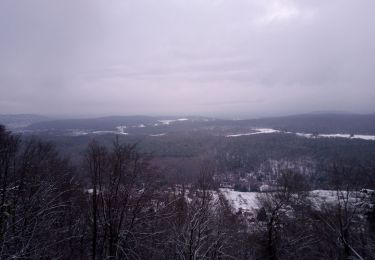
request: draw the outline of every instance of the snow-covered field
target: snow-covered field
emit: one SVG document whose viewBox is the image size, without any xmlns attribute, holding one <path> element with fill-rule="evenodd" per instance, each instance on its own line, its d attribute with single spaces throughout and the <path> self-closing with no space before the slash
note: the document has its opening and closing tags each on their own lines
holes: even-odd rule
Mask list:
<svg viewBox="0 0 375 260">
<path fill-rule="evenodd" d="M 100 135 L 103 134 L 115 134 L 124 135 L 128 135 L 128 133 L 117 131 L 94 131 L 91 133 Z"/>
<path fill-rule="evenodd" d="M 311 138 L 341 138 L 354 139 L 371 140 L 375 141 L 375 136 L 373 135 L 359 135 L 341 134 L 320 134 L 316 136 L 315 136 L 312 134 L 297 133 L 295 134 L 302 137 Z"/>
<path fill-rule="evenodd" d="M 258 203 L 257 197 L 261 193 L 257 192 L 240 192 L 229 189 L 220 189 L 220 192 L 223 194 L 235 211 L 239 211 L 240 209 L 244 211 L 253 211 L 259 208 Z"/>
<path fill-rule="evenodd" d="M 186 118 L 179 118 L 181 119 L 169 120 L 158 120 L 159 122 L 165 125 L 169 125 L 174 122 L 178 122 L 190 120 Z"/>
<path fill-rule="evenodd" d="M 234 134 L 226 135 L 226 137 L 236 137 L 245 136 L 261 134 L 262 134 L 279 133 L 280 131 L 278 130 L 266 128 L 255 128 L 251 130 L 256 131 L 254 132 L 238 134 Z"/>
<path fill-rule="evenodd" d="M 158 134 L 152 134 L 149 136 L 155 137 L 159 137 L 164 136 L 167 134 L 165 133 L 162 133 Z"/>
<path fill-rule="evenodd" d="M 74 136 L 80 136 L 86 135 L 90 134 L 86 131 L 82 130 L 72 130 L 71 134 L 69 135 Z"/>
<path fill-rule="evenodd" d="M 125 129 L 128 127 L 124 125 L 122 126 L 118 126 L 116 127 L 117 131 L 121 133 L 125 133 Z"/>
<path fill-rule="evenodd" d="M 233 208 L 235 212 L 238 212 L 240 209 L 245 212 L 251 212 L 255 210 L 259 209 L 258 198 L 266 193 L 258 192 L 243 192 L 235 191 L 231 189 L 220 189 L 220 191 L 225 197 Z M 346 191 L 324 190 L 314 190 L 310 192 L 308 198 L 312 203 L 313 207 L 319 208 L 323 205 L 328 204 L 336 204 L 339 200 L 345 199 L 347 195 Z M 353 192 L 348 195 L 348 201 L 353 205 L 361 200 L 367 194 L 360 192 Z"/>
<path fill-rule="evenodd" d="M 340 138 L 355 139 L 370 140 L 375 141 L 375 136 L 373 135 L 359 135 L 341 134 L 320 134 L 316 136 L 316 137 L 311 134 L 307 134 L 297 133 L 297 135 L 302 136 L 309 138 Z"/>
<path fill-rule="evenodd" d="M 375 141 L 375 136 L 373 135 L 355 135 L 352 137 L 350 138 L 357 139 L 370 140 Z"/>
<path fill-rule="evenodd" d="M 268 128 L 256 128 L 252 129 L 253 132 L 246 133 L 232 134 L 226 135 L 226 137 L 235 137 L 246 136 L 262 134 L 281 133 L 290 134 L 294 134 L 301 137 L 308 138 L 337 138 L 358 139 L 374 141 L 375 141 L 375 135 L 361 135 L 353 134 L 355 135 L 345 134 L 321 134 L 315 135 L 308 133 L 304 133 L 284 132 L 279 130 Z"/>
</svg>

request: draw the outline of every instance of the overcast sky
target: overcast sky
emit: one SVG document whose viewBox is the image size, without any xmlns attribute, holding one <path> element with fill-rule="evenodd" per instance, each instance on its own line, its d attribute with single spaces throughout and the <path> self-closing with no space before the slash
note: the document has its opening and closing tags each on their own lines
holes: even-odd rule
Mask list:
<svg viewBox="0 0 375 260">
<path fill-rule="evenodd" d="M 347 111 L 363 113 L 375 112 L 375 0 L 301 0 L 295 1 L 247 0 L 29 0 L 0 0 L 0 113 L 36 113 L 55 116 L 72 115 L 76 116 L 145 114 L 150 115 L 184 115 L 233 116 L 248 117 L 299 113 L 313 111 Z"/>
</svg>

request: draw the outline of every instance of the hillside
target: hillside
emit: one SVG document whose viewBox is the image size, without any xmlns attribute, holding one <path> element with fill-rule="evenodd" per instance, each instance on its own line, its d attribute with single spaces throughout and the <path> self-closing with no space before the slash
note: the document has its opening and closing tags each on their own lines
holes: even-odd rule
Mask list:
<svg viewBox="0 0 375 260">
<path fill-rule="evenodd" d="M 90 133 L 96 131 L 108 131 L 114 133 L 125 133 L 138 135 L 157 134 L 169 132 L 193 132 L 200 131 L 209 132 L 213 134 L 236 134 L 252 130 L 255 128 L 268 128 L 286 132 L 313 134 L 342 134 L 375 135 L 375 114 L 302 114 L 299 115 L 253 119 L 233 120 L 216 119 L 203 117 L 188 117 L 184 118 L 172 117 L 129 116 L 116 116 L 95 118 L 75 119 L 53 120 L 40 120 L 33 122 L 24 129 L 28 131 L 68 131 L 68 133 L 80 131 L 86 133 Z"/>
</svg>

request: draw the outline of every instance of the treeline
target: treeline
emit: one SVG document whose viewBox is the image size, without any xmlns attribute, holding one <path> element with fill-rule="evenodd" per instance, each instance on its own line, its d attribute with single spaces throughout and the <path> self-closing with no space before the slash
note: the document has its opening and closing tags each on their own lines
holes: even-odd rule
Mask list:
<svg viewBox="0 0 375 260">
<path fill-rule="evenodd" d="M 87 146 L 84 158 L 79 167 L 70 165 L 69 161 L 61 156 L 53 145 L 36 139 L 22 140 L 0 126 L 0 259 L 341 259 L 356 258 L 371 259 L 375 253 L 375 213 L 373 207 L 373 196 L 352 196 L 353 190 L 349 189 L 348 182 L 338 182 L 336 177 L 343 170 L 337 166 L 331 180 L 337 187 L 338 203 L 334 205 L 324 204 L 318 207 L 307 198 L 308 184 L 303 176 L 286 171 L 278 181 L 283 189 L 272 193 L 265 193 L 259 197 L 259 209 L 253 214 L 246 212 L 235 212 L 223 195 L 215 190 L 214 167 L 209 163 L 202 164 L 197 178 L 191 183 L 170 184 L 163 173 L 151 166 L 147 157 L 139 153 L 135 145 L 122 144 L 116 139 L 110 149 L 94 141 Z"/>
<path fill-rule="evenodd" d="M 260 166 L 269 160 L 296 162 L 303 160 L 312 162 L 316 172 L 308 178 L 312 188 L 319 188 L 323 187 L 328 188 L 332 186 L 328 177 L 334 166 L 339 165 L 349 168 L 356 168 L 356 174 L 363 170 L 362 176 L 359 179 L 365 184 L 371 184 L 375 189 L 375 174 L 369 174 L 369 169 L 374 169 L 375 163 L 375 142 L 362 140 L 353 140 L 342 138 L 330 138 L 312 139 L 283 134 L 271 134 L 267 135 L 258 135 L 255 137 L 243 137 L 231 138 L 215 149 L 216 152 L 215 157 L 217 167 L 223 172 L 227 171 L 234 172 L 250 172 L 259 170 Z M 366 178 L 365 182 L 362 178 Z"/>
</svg>

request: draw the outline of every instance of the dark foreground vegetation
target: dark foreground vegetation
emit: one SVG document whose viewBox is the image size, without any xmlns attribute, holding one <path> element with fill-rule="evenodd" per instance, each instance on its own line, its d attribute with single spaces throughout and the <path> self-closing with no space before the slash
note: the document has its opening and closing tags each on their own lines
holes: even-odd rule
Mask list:
<svg viewBox="0 0 375 260">
<path fill-rule="evenodd" d="M 371 166 L 335 164 L 327 174 L 324 185 L 337 192 L 337 203 L 316 205 L 308 198 L 309 183 L 303 175 L 288 171 L 280 172 L 277 191 L 259 194 L 259 208 L 254 215 L 236 212 L 219 191 L 214 179 L 215 169 L 211 162 L 202 162 L 196 178 L 191 182 L 171 183 L 164 173 L 150 165 L 148 157 L 138 152 L 135 145 L 123 144 L 115 140 L 111 148 L 92 141 L 88 146 L 81 162 L 73 165 L 59 154 L 53 145 L 36 139 L 22 139 L 0 127 L 0 259 L 299 259 L 375 259 L 375 196 L 371 190 L 358 190 L 374 187 L 375 168 Z"/>
</svg>

